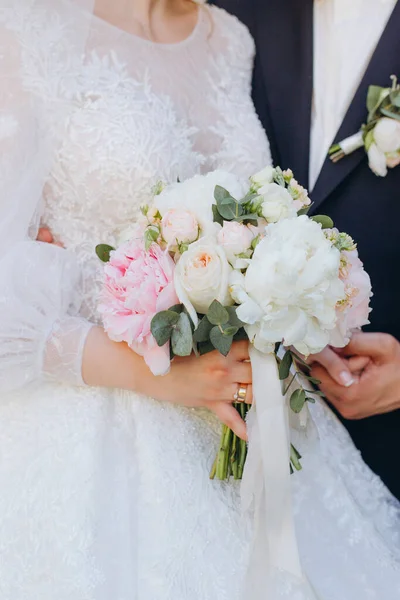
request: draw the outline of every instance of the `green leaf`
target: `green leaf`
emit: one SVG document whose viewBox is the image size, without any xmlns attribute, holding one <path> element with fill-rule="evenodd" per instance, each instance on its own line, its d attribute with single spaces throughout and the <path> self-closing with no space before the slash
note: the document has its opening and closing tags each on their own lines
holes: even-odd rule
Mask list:
<svg viewBox="0 0 400 600">
<path fill-rule="evenodd" d="M 179 314 L 184 310 L 184 308 L 183 304 L 178 304 L 169 308 L 168 310 Z"/>
<path fill-rule="evenodd" d="M 152 226 L 146 229 L 144 234 L 145 246 L 146 251 L 149 249 L 152 244 L 152 243 L 156 242 L 160 234 L 159 228 Z"/>
<path fill-rule="evenodd" d="M 306 401 L 310 403 L 315 404 L 316 402 L 314 398 L 310 397 L 306 397 Z"/>
<path fill-rule="evenodd" d="M 198 325 L 198 326 L 194 332 L 193 336 L 193 340 L 198 343 L 205 342 L 209 340 L 210 332 L 213 326 L 208 320 L 207 316 L 204 316 Z"/>
<path fill-rule="evenodd" d="M 244 324 L 237 316 L 236 308 L 232 306 L 228 306 L 230 307 L 224 307 L 227 312 L 228 312 L 229 316 L 229 325 L 235 326 L 239 328 L 244 326 Z"/>
<path fill-rule="evenodd" d="M 274 182 L 283 187 L 286 187 L 286 183 L 284 178 L 282 170 L 280 167 L 276 167 L 274 177 Z"/>
<path fill-rule="evenodd" d="M 243 327 L 241 327 L 238 331 L 234 337 L 234 341 L 249 341 L 248 335 Z"/>
<path fill-rule="evenodd" d="M 233 337 L 239 331 L 239 327 L 233 326 L 223 327 L 223 334 L 224 336 Z"/>
<path fill-rule="evenodd" d="M 301 467 L 300 459 L 302 458 L 300 454 L 295 447 L 291 444 L 290 453 L 290 457 L 291 465 L 298 471 L 302 470 L 302 465 Z"/>
<path fill-rule="evenodd" d="M 253 213 L 249 213 L 247 214 L 243 214 L 238 217 L 234 218 L 233 220 L 237 222 L 243 222 L 245 221 L 253 223 L 257 223 L 258 221 L 258 215 Z"/>
<path fill-rule="evenodd" d="M 198 344 L 198 349 L 200 356 L 202 356 L 211 352 L 215 352 L 215 348 L 209 339 L 208 341 L 204 342 Z"/>
<path fill-rule="evenodd" d="M 217 203 L 219 214 L 226 220 L 237 220 L 244 213 L 243 208 L 237 201 L 232 198 L 229 198 Z"/>
<path fill-rule="evenodd" d="M 379 105 L 381 100 L 381 95 L 385 88 L 375 85 L 371 85 L 368 90 L 367 99 L 367 108 L 369 113 L 375 111 Z"/>
<path fill-rule="evenodd" d="M 231 195 L 228 190 L 227 190 L 221 186 L 217 185 L 215 188 L 214 193 L 214 197 L 217 203 L 217 204 L 227 199 L 234 199 Z"/>
<path fill-rule="evenodd" d="M 172 350 L 176 356 L 189 356 L 192 352 L 193 349 L 192 332 L 191 326 L 189 318 L 186 314 L 182 312 L 178 317 L 178 321 L 172 332 L 171 341 Z"/>
<path fill-rule="evenodd" d="M 322 225 L 322 229 L 330 229 L 334 227 L 334 225 L 333 220 L 329 217 L 325 215 L 318 215 L 310 217 L 312 220 Z"/>
<path fill-rule="evenodd" d="M 227 356 L 231 348 L 233 341 L 233 336 L 225 336 L 218 326 L 214 326 L 210 333 L 210 340 L 215 349 L 219 351 L 222 355 Z"/>
<path fill-rule="evenodd" d="M 400 90 L 394 90 L 396 91 L 392 91 L 390 95 L 390 100 L 393 106 L 400 108 Z"/>
<path fill-rule="evenodd" d="M 225 307 L 218 301 L 214 300 L 210 306 L 207 313 L 207 317 L 209 321 L 212 325 L 224 325 L 228 323 L 229 319 L 229 314 Z"/>
<path fill-rule="evenodd" d="M 153 318 L 151 322 L 151 332 L 157 343 L 160 347 L 167 343 L 171 337 L 174 327 L 177 323 L 180 317 L 180 315 L 173 311 L 168 310 L 166 311 L 162 311 L 156 314 Z"/>
<path fill-rule="evenodd" d="M 307 215 L 312 205 L 309 205 L 299 210 L 297 213 L 298 216 Z"/>
<path fill-rule="evenodd" d="M 290 370 L 292 363 L 292 355 L 290 350 L 287 350 L 283 358 L 280 363 L 278 371 L 279 371 L 279 379 L 282 381 L 288 378 L 290 371 Z"/>
<path fill-rule="evenodd" d="M 382 108 L 381 111 L 382 114 L 390 118 L 400 121 L 400 114 L 398 114 L 395 112 L 388 110 Z"/>
<path fill-rule="evenodd" d="M 213 204 L 212 207 L 213 217 L 213 221 L 220 224 L 222 226 L 224 221 L 223 218 L 219 212 L 218 207 L 217 205 Z"/>
<path fill-rule="evenodd" d="M 302 389 L 296 389 L 292 394 L 290 400 L 290 406 L 293 412 L 297 414 L 300 413 L 305 404 L 306 400 L 306 394 L 304 390 Z"/>
<path fill-rule="evenodd" d="M 111 246 L 106 244 L 100 244 L 96 246 L 95 250 L 96 254 L 101 261 L 105 263 L 109 262 L 110 258 L 110 253 L 116 249 Z"/>
</svg>

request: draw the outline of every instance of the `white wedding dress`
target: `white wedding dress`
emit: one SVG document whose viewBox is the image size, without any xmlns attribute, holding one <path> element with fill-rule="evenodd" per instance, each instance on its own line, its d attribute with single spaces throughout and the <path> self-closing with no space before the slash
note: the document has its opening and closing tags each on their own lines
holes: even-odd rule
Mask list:
<svg viewBox="0 0 400 600">
<path fill-rule="evenodd" d="M 82 348 L 91 325 L 99 320 L 95 308 L 103 268 L 93 252 L 98 242 L 115 243 L 121 230 L 136 218 L 157 180 L 174 181 L 220 167 L 247 176 L 271 161 L 268 144 L 251 102 L 250 85 L 254 46 L 247 29 L 234 18 L 218 8 L 200 7 L 198 24 L 189 38 L 178 44 L 157 44 L 132 36 L 98 19 L 73 0 L 0 0 L 0 349 L 0 600 L 241 600 L 252 526 L 250 520 L 241 516 L 239 485 L 209 481 L 209 473 L 219 442 L 220 424 L 208 412 L 177 407 L 123 391 L 85 387 L 81 377 Z M 400 598 L 400 506 L 363 463 L 343 427 L 324 404 L 313 405 L 308 423 L 291 433 L 303 457 L 303 471 L 291 477 L 301 562 L 319 600 L 394 600 Z M 66 249 L 34 242 L 40 217 Z M 305 600 L 288 578 L 282 577 L 279 599 Z"/>
</svg>

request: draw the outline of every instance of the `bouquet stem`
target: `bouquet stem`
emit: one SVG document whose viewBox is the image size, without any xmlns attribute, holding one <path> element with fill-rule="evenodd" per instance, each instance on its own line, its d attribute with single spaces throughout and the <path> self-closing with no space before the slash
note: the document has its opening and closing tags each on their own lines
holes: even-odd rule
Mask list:
<svg viewBox="0 0 400 600">
<path fill-rule="evenodd" d="M 221 481 L 225 481 L 232 477 L 236 480 L 242 479 L 244 467 L 247 455 L 247 443 L 234 434 L 233 431 L 224 425 L 222 431 L 220 446 L 218 453 L 210 474 L 211 479 L 217 479 Z M 243 403 L 236 403 L 234 406 L 245 421 L 250 405 Z"/>
</svg>

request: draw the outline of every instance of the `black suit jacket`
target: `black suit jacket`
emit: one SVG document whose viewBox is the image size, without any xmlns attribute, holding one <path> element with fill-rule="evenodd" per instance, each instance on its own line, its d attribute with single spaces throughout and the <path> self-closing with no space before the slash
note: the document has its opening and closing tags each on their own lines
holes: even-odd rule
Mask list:
<svg viewBox="0 0 400 600">
<path fill-rule="evenodd" d="M 307 187 L 308 179 L 313 78 L 313 0 L 216 0 L 216 4 L 237 15 L 249 28 L 256 42 L 257 53 L 254 72 L 253 95 L 257 111 L 270 140 L 274 163 L 293 170 L 298 181 Z M 361 149 L 334 165 L 327 159 L 312 193 L 313 211 L 330 215 L 339 229 L 347 232 L 357 240 L 360 257 L 371 277 L 374 293 L 369 330 L 389 333 L 400 339 L 400 166 L 391 170 L 386 178 L 376 177 L 369 168 L 365 151 Z M 383 480 L 396 496 L 400 499 L 400 470 L 397 456 L 400 437 L 400 410 L 391 413 L 362 420 L 344 422 L 365 460 Z M 374 84 L 389 87 L 391 74 L 400 75 L 400 0 L 395 8 L 336 137 L 336 142 L 357 132 L 366 118 L 366 101 L 368 86 Z"/>
</svg>

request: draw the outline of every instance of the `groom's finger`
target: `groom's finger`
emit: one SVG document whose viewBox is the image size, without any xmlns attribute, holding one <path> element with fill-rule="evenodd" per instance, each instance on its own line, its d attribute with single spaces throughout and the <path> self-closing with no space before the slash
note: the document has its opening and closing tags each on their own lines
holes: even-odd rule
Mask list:
<svg viewBox="0 0 400 600">
<path fill-rule="evenodd" d="M 398 345 L 397 341 L 392 335 L 381 333 L 365 333 L 361 332 L 353 335 L 351 340 L 347 347 L 343 349 L 342 354 L 346 356 L 366 356 L 376 360 L 383 359 L 392 356 Z"/>
</svg>

